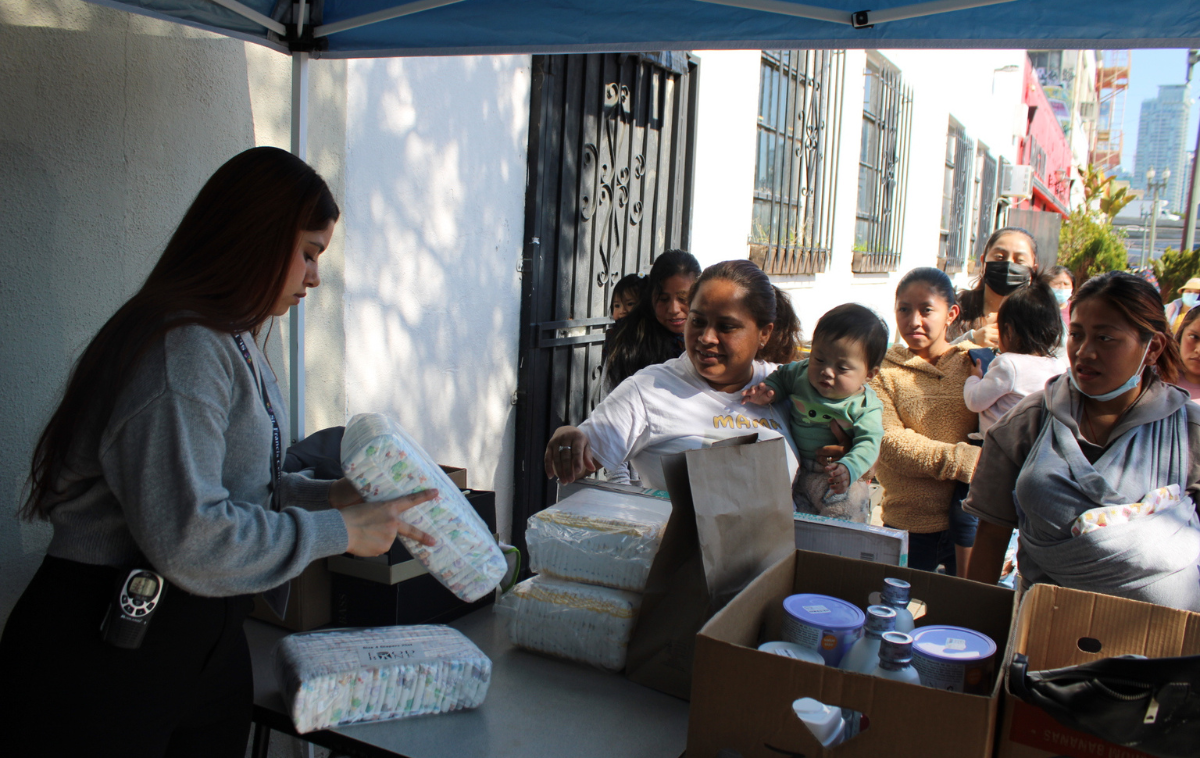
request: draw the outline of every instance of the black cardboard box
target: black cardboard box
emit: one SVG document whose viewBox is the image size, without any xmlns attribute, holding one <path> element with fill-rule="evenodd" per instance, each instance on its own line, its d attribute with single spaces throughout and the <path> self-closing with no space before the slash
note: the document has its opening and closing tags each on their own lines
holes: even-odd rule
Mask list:
<svg viewBox="0 0 1200 758">
<path fill-rule="evenodd" d="M 331 596 L 331 622 L 338 626 L 375 626 L 448 622 L 494 602 L 494 592 L 473 603 L 465 603 L 442 585 L 397 541 L 389 552 L 375 558 L 365 559 L 347 555 L 333 557 L 328 560 Z M 496 529 L 495 492 L 470 490 L 463 493 L 494 535 Z"/>
</svg>

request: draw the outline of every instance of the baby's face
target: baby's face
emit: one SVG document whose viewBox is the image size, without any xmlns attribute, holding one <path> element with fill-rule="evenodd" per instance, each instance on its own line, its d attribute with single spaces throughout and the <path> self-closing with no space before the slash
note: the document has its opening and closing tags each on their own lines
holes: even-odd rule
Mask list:
<svg viewBox="0 0 1200 758">
<path fill-rule="evenodd" d="M 876 372 L 869 368 L 864 349 L 860 343 L 849 338 L 835 340 L 815 340 L 812 346 L 807 371 L 808 381 L 822 397 L 833 400 L 840 400 L 858 393 Z"/>
<path fill-rule="evenodd" d="M 635 293 L 631 291 L 627 291 L 616 295 L 613 297 L 611 309 L 611 318 L 615 320 L 622 318 L 632 311 L 638 305 L 638 300 Z"/>
</svg>

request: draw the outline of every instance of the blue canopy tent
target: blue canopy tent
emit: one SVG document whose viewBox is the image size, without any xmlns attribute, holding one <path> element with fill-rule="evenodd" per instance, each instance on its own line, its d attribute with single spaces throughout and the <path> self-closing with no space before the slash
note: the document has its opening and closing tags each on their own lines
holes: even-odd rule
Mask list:
<svg viewBox="0 0 1200 758">
<path fill-rule="evenodd" d="M 306 158 L 308 67 L 310 57 L 338 58 L 486 54 L 616 52 L 722 49 L 905 48 L 993 48 L 1118 49 L 1156 47 L 1200 48 L 1200 4 L 1192 0 L 1161 0 L 1140 5 L 1119 0 L 945 0 L 911 4 L 901 0 L 884 0 L 864 10 L 867 0 L 826 0 L 828 7 L 777 0 L 381 0 L 89 0 L 94 3 L 170 21 L 264 45 L 293 57 L 291 151 Z M 293 308 L 290 318 L 291 433 L 293 440 L 304 437 L 303 304 Z"/>
</svg>

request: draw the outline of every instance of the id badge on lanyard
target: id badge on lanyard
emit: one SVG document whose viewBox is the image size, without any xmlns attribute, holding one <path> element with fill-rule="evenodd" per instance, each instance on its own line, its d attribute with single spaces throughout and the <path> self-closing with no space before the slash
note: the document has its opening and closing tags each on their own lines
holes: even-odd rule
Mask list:
<svg viewBox="0 0 1200 758">
<path fill-rule="evenodd" d="M 262 376 L 255 368 L 252 357 L 245 343 L 240 334 L 234 334 L 233 338 L 257 382 L 262 400 L 272 425 L 272 478 L 271 483 L 272 497 L 274 501 L 277 484 L 281 476 L 282 460 L 282 449 L 281 430 Z"/>
</svg>

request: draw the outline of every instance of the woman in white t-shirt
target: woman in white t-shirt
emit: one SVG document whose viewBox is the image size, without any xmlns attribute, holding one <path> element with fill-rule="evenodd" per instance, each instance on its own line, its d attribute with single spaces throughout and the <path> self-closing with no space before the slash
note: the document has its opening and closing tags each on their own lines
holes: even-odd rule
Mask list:
<svg viewBox="0 0 1200 758">
<path fill-rule="evenodd" d="M 693 288 L 684 335 L 685 355 L 641 370 L 618 385 L 579 427 L 561 426 L 550 439 L 545 454 L 546 475 L 567 484 L 603 466 L 611 471 L 628 459 L 641 472 L 643 485 L 653 489 L 666 489 L 660 462 L 662 456 L 707 446 L 718 440 L 756 432 L 763 439 L 784 437 L 790 478 L 796 473 L 797 459 L 788 428 L 787 409 L 781 406 L 759 406 L 742 403 L 741 390 L 764 380 L 777 365 L 756 359 L 761 354 L 792 354 L 772 336 L 777 331 L 794 341 L 797 330 L 792 309 L 778 315 L 776 291 L 767 276 L 751 261 L 739 260 L 720 263 L 706 269 Z"/>
</svg>

